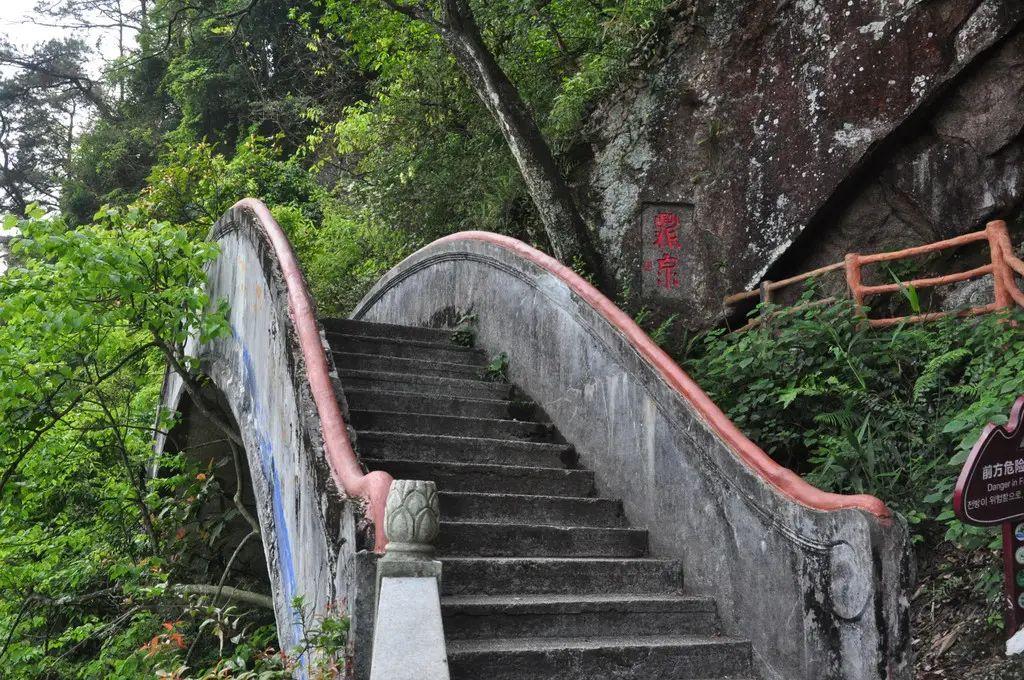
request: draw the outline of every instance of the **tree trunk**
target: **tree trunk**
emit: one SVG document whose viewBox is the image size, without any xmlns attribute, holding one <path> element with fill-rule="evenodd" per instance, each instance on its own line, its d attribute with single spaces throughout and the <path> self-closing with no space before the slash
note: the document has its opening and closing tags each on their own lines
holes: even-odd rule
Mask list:
<svg viewBox="0 0 1024 680">
<path fill-rule="evenodd" d="M 77 102 L 73 99 L 70 104 L 69 119 L 67 136 L 65 146 L 64 172 L 68 178 L 71 174 L 71 165 L 74 151 L 75 129 L 77 106 Z"/>
<path fill-rule="evenodd" d="M 441 12 L 437 28 L 445 44 L 468 79 L 471 86 L 493 116 L 510 149 L 538 211 L 556 258 L 570 266 L 581 260 L 606 292 L 610 292 L 611 282 L 605 275 L 602 261 L 595 247 L 589 231 L 576 205 L 570 188 L 561 174 L 548 145 L 515 86 L 503 71 L 485 44 L 469 6 L 458 0 L 441 0 Z"/>
</svg>

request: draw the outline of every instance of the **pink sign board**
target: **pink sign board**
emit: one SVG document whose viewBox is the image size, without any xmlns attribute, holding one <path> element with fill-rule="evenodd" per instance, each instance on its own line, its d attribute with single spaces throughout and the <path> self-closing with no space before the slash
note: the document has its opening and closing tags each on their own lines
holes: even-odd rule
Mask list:
<svg viewBox="0 0 1024 680">
<path fill-rule="evenodd" d="M 1002 525 L 1006 629 L 1007 635 L 1013 635 L 1024 622 L 1024 395 L 1014 402 L 1006 427 L 987 424 L 962 469 L 955 488 L 953 502 L 954 512 L 964 523 L 982 526 Z"/>
</svg>

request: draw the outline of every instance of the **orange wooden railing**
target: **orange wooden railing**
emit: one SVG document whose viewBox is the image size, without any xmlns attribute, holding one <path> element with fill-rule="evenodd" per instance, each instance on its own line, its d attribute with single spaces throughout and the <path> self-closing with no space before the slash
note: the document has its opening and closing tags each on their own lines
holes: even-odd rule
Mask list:
<svg viewBox="0 0 1024 680">
<path fill-rule="evenodd" d="M 845 260 L 779 281 L 765 281 L 756 289 L 726 296 L 723 301 L 728 306 L 758 296 L 763 303 L 771 302 L 775 291 L 823 274 L 845 268 L 846 282 L 852 298 L 863 315 L 865 306 L 865 298 L 874 295 L 898 292 L 906 288 L 921 289 L 970 280 L 990 275 L 994 278 L 994 300 L 990 304 L 963 310 L 926 313 L 903 316 L 867 319 L 872 327 L 881 327 L 904 323 L 923 322 L 951 316 L 971 316 L 993 312 L 1016 304 L 1024 308 L 1024 293 L 1016 285 L 1015 274 L 1024 276 L 1024 262 L 1014 255 L 1006 223 L 1001 220 L 988 223 L 985 229 L 942 241 L 896 251 L 863 255 L 856 253 L 846 254 Z M 862 281 L 862 267 L 867 264 L 904 259 L 982 241 L 989 243 L 990 263 L 973 269 L 942 276 L 922 278 L 904 282 L 866 286 Z M 755 319 L 739 330 L 745 330 L 760 323 L 762 319 Z M 809 304 L 814 305 L 825 304 L 833 299 L 829 298 Z"/>
</svg>

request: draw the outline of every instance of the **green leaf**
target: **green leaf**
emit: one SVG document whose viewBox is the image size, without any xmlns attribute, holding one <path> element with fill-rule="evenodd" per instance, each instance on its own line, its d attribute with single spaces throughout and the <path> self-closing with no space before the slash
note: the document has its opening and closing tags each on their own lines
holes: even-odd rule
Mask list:
<svg viewBox="0 0 1024 680">
<path fill-rule="evenodd" d="M 778 400 L 784 409 L 786 408 L 800 395 L 801 391 L 799 388 L 794 387 L 792 388 L 784 389 L 779 395 Z"/>
</svg>

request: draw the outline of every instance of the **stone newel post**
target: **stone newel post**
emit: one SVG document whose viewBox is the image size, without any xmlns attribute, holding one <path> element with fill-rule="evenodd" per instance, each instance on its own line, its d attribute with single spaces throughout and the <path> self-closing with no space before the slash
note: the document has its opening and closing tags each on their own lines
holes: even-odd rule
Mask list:
<svg viewBox="0 0 1024 680">
<path fill-rule="evenodd" d="M 439 530 L 440 514 L 436 486 L 433 482 L 414 480 L 397 480 L 392 483 L 385 510 L 385 531 L 388 541 L 384 557 L 379 560 L 377 567 L 378 601 L 372 655 L 371 680 L 445 680 L 449 678 L 439 599 L 441 563 L 433 559 L 434 545 Z"/>
<path fill-rule="evenodd" d="M 439 532 L 440 512 L 435 482 L 414 480 L 395 480 L 392 484 L 387 500 L 385 512 L 385 532 L 389 541 L 382 562 L 432 561 L 435 541 Z M 392 575 L 407 575 L 396 573 Z"/>
</svg>

